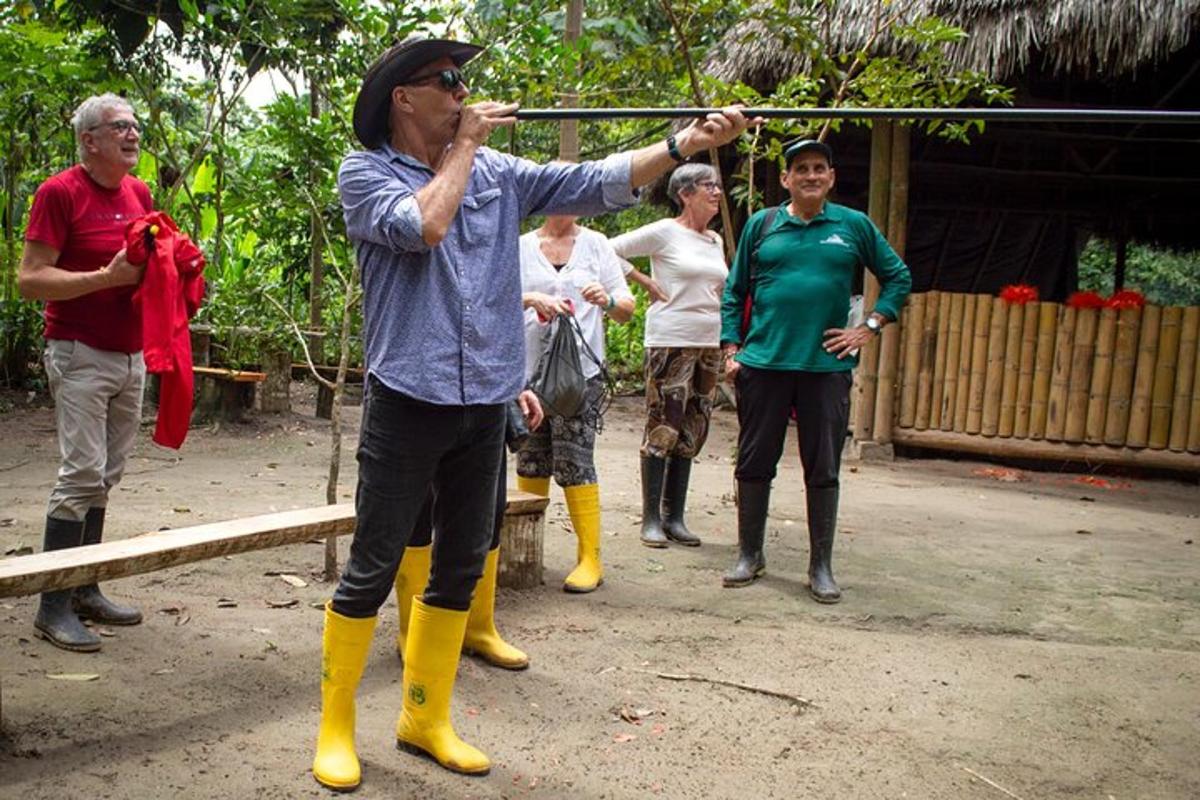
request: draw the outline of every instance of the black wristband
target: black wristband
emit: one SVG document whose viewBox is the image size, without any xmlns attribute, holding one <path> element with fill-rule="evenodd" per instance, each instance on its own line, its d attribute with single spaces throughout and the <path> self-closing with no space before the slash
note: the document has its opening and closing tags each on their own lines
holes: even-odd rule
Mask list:
<svg viewBox="0 0 1200 800">
<path fill-rule="evenodd" d="M 667 149 L 668 153 L 672 159 L 678 163 L 682 163 L 687 160 L 678 149 L 676 137 L 672 134 L 666 139 Z"/>
</svg>

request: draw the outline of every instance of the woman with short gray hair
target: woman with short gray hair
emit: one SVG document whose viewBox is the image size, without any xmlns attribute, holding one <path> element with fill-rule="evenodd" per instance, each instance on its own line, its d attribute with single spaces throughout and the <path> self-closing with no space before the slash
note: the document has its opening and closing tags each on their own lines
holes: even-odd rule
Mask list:
<svg viewBox="0 0 1200 800">
<path fill-rule="evenodd" d="M 647 420 L 641 450 L 643 515 L 641 542 L 649 547 L 662 548 L 673 542 L 686 546 L 699 546 L 702 541 L 685 526 L 684 510 L 692 462 L 702 448 L 708 434 L 712 405 L 721 370 L 720 331 L 720 300 L 728 272 L 721 237 L 707 227 L 719 210 L 722 190 L 718 171 L 708 164 L 679 165 L 668 180 L 668 194 L 681 210 L 678 216 L 654 222 L 610 240 L 614 250 L 623 258 L 650 256 L 651 273 L 648 277 L 626 262 L 626 278 L 645 287 L 653 302 L 646 313 L 644 346 Z"/>
</svg>

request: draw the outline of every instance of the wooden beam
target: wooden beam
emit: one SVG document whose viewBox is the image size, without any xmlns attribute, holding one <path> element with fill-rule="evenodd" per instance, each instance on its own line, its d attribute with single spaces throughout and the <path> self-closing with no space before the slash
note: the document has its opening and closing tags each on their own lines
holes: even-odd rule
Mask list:
<svg viewBox="0 0 1200 800">
<path fill-rule="evenodd" d="M 302 509 L 145 534 L 122 540 L 112 540 L 99 544 L 0 560 L 0 598 L 28 595 L 116 579 L 223 556 L 354 533 L 355 523 L 354 504 L 347 503 Z M 509 491 L 505 517 L 543 513 L 548 503 L 547 498 L 519 491 Z"/>
<path fill-rule="evenodd" d="M 218 379 L 236 382 L 261 382 L 266 380 L 266 373 L 260 372 L 198 366 L 193 366 L 194 375 L 207 375 Z"/>
<path fill-rule="evenodd" d="M 1139 450 L 1098 445 L 1058 443 L 1031 440 L 987 438 L 981 436 L 928 430 L 898 429 L 893 432 L 893 443 L 903 445 L 1001 458 L 1092 464 L 1110 464 L 1151 469 L 1159 469 L 1190 473 L 1200 473 L 1200 455 L 1167 451 Z"/>
</svg>

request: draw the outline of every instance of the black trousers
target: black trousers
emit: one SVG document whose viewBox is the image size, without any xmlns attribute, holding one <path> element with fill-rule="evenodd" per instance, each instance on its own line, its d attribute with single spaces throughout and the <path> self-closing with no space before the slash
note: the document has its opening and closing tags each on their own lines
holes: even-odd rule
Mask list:
<svg viewBox="0 0 1200 800">
<path fill-rule="evenodd" d="M 839 486 L 840 459 L 848 427 L 849 395 L 852 379 L 851 371 L 828 373 L 759 369 L 742 365 L 736 377 L 737 409 L 739 424 L 738 453 L 735 476 L 738 480 L 769 481 L 775 477 L 777 464 L 782 454 L 792 409 L 796 411 L 800 456 L 804 472 L 805 485 L 810 488 L 830 488 Z"/>
<path fill-rule="evenodd" d="M 433 511 L 436 500 L 435 492 L 431 491 L 419 514 L 408 546 L 419 547 L 429 545 L 433 538 Z M 497 487 L 495 513 L 492 531 L 492 536 L 489 551 L 497 548 L 500 543 L 500 535 L 506 508 L 507 474 L 503 459 L 497 481 Z M 450 495 L 450 501 L 454 503 L 454 495 Z"/>
<path fill-rule="evenodd" d="M 423 599 L 428 605 L 455 610 L 468 610 L 473 589 L 482 572 L 494 523 L 496 486 L 501 470 L 505 420 L 504 405 L 443 406 L 425 403 L 389 389 L 369 375 L 358 452 L 359 475 L 356 499 L 357 524 L 347 565 L 333 598 L 332 609 L 352 619 L 374 616 L 391 591 L 398 566 L 420 512 L 431 491 L 454 501 L 433 505 L 432 524 L 440 533 L 433 547 L 431 576 Z"/>
</svg>

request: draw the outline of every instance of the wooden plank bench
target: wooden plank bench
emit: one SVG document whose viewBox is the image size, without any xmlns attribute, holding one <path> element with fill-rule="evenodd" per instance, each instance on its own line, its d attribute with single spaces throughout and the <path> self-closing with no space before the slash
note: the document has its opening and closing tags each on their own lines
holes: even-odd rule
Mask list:
<svg viewBox="0 0 1200 800">
<path fill-rule="evenodd" d="M 307 508 L 156 532 L 64 550 L 0 559 L 0 598 L 24 596 L 132 576 L 223 556 L 354 533 L 355 511 L 352 503 Z M 527 589 L 542 583 L 542 545 L 547 498 L 510 489 L 501 534 L 501 560 L 497 581 L 503 586 Z"/>
<path fill-rule="evenodd" d="M 198 390 L 193 415 L 193 421 L 206 421 L 212 419 L 235 422 L 240 420 L 245 409 L 253 407 L 254 395 L 254 385 L 267 379 L 266 373 L 262 372 L 200 366 L 192 366 Z"/>
</svg>

